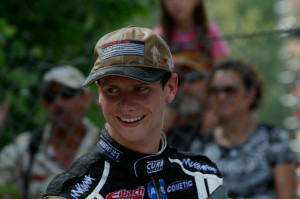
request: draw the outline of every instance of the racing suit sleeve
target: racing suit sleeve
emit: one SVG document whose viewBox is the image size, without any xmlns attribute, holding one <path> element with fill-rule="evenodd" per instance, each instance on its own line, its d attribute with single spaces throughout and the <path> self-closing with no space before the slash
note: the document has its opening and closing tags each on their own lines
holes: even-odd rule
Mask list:
<svg viewBox="0 0 300 199">
<path fill-rule="evenodd" d="M 225 186 L 221 185 L 218 187 L 217 188 L 217 189 L 213 191 L 213 193 L 207 198 L 210 199 L 226 199 L 228 198 L 228 194 L 227 189 Z"/>
</svg>

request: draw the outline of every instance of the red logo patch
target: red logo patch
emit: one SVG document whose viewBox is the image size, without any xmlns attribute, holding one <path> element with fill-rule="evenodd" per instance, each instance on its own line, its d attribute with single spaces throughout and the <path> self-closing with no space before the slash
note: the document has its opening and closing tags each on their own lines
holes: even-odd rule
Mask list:
<svg viewBox="0 0 300 199">
<path fill-rule="evenodd" d="M 163 64 L 166 64 L 167 62 L 167 60 L 162 58 Z"/>
<path fill-rule="evenodd" d="M 128 190 L 124 189 L 116 191 L 111 193 L 106 196 L 106 199 L 143 199 L 144 194 L 145 190 L 146 189 L 142 186 L 135 190 Z"/>
</svg>

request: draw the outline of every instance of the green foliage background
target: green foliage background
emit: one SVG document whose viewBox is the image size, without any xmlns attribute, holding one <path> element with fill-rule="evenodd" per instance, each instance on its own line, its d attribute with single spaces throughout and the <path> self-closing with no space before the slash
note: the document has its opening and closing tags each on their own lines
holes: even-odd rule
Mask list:
<svg viewBox="0 0 300 199">
<path fill-rule="evenodd" d="M 8 111 L 6 125 L 0 129 L 0 149 L 21 132 L 37 129 L 46 123 L 45 115 L 40 106 L 39 91 L 43 74 L 54 66 L 66 64 L 72 65 L 80 69 L 83 73 L 88 74 L 93 62 L 93 51 L 96 41 L 106 33 L 124 26 L 134 25 L 152 28 L 159 24 L 159 0 L 47 0 L 43 1 L 39 0 L 1 0 L 0 11 L 0 108 L 7 105 Z M 282 121 L 291 114 L 289 109 L 285 108 L 278 102 L 281 95 L 288 92 L 287 86 L 278 82 L 277 77 L 284 65 L 279 55 L 281 44 L 286 35 L 270 34 L 276 29 L 278 17 L 273 8 L 278 0 L 249 0 L 245 1 L 237 0 L 222 1 L 218 0 L 202 0 L 206 3 L 210 20 L 218 25 L 225 38 L 230 51 L 230 58 L 242 59 L 253 63 L 262 75 L 265 83 L 265 96 L 262 104 L 256 116 L 259 120 L 283 127 Z M 104 119 L 97 104 L 97 92 L 95 86 L 90 86 L 94 95 L 94 103 L 88 113 L 89 118 L 101 128 L 104 124 Z M 3 187 L 0 191 L 0 197 L 9 192 L 16 194 L 12 198 L 20 198 L 15 187 Z"/>
<path fill-rule="evenodd" d="M 98 39 L 106 33 L 111 31 L 128 25 L 127 22 L 135 16 L 144 17 L 150 16 L 148 10 L 152 8 L 154 4 L 154 0 L 66 0 L 62 1 L 56 0 L 47 1 L 31 0 L 24 1 L 18 0 L 12 1 L 1 1 L 0 14 L 0 107 L 7 103 L 8 109 L 8 115 L 5 127 L 0 130 L 0 149 L 16 135 L 21 132 L 35 129 L 45 124 L 46 120 L 43 110 L 40 108 L 39 89 L 41 82 L 42 75 L 52 67 L 59 65 L 68 64 L 77 67 L 86 74 L 88 74 L 93 63 L 93 53 L 94 47 Z M 104 124 L 104 120 L 99 109 L 96 104 L 96 95 L 95 102 L 87 115 L 100 127 Z M 92 86 L 92 90 L 96 89 Z"/>
<path fill-rule="evenodd" d="M 67 0 L 61 1 L 55 0 L 47 1 L 29 0 L 25 1 L 15 0 L 13 1 L 1 1 L 0 16 L 0 105 L 4 103 L 8 104 L 9 110 L 8 120 L 6 126 L 0 130 L 0 148 L 20 132 L 35 129 L 44 124 L 46 120 L 43 111 L 39 105 L 39 87 L 43 73 L 55 65 L 69 64 L 77 67 L 87 75 L 93 63 L 93 49 L 97 40 L 104 34 L 127 25 L 134 25 L 152 28 L 159 24 L 159 7 L 158 0 Z M 243 1 L 237 0 L 222 1 L 216 0 L 206 0 L 210 20 L 218 25 L 225 38 L 230 50 L 230 57 L 243 59 L 253 63 L 262 74 L 265 82 L 265 97 L 262 105 L 256 116 L 261 120 L 281 127 L 283 119 L 291 113 L 279 104 L 279 97 L 287 91 L 287 87 L 277 82 L 277 75 L 282 69 L 282 63 L 278 54 L 283 36 L 274 34 L 251 37 L 252 33 L 268 32 L 276 29 L 277 21 L 277 15 L 274 10 L 275 0 L 262 1 L 252 0 Z M 104 120 L 99 109 L 96 104 L 96 88 L 92 86 L 95 102 L 87 115 L 100 127 L 104 125 Z"/>
</svg>

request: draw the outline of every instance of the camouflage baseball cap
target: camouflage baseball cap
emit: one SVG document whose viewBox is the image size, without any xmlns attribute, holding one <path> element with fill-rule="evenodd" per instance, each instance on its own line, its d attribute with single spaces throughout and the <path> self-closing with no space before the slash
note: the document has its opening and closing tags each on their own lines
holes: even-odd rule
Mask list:
<svg viewBox="0 0 300 199">
<path fill-rule="evenodd" d="M 89 75 L 83 84 L 84 88 L 103 77 L 113 75 L 127 77 L 149 83 L 155 83 L 161 80 L 166 73 L 173 73 L 173 65 L 172 56 L 169 48 L 165 41 L 157 35 L 150 29 L 132 26 L 123 28 L 107 34 L 100 38 L 95 47 L 94 56 L 94 65 Z"/>
</svg>

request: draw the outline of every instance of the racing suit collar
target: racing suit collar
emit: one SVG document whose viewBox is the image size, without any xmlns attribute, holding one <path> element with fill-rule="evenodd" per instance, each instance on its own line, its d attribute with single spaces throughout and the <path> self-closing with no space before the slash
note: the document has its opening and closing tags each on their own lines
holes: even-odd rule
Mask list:
<svg viewBox="0 0 300 199">
<path fill-rule="evenodd" d="M 119 144 L 111 138 L 106 129 L 107 128 L 103 128 L 101 132 L 100 139 L 97 145 L 103 155 L 105 156 L 107 161 L 113 164 L 129 171 L 132 171 L 136 177 L 153 177 L 162 173 L 165 172 L 169 164 L 168 158 L 169 158 L 168 152 L 169 150 L 166 137 L 164 133 L 162 133 L 161 138 L 161 147 L 160 151 L 156 154 L 148 154 L 136 152 L 128 149 Z"/>
</svg>

